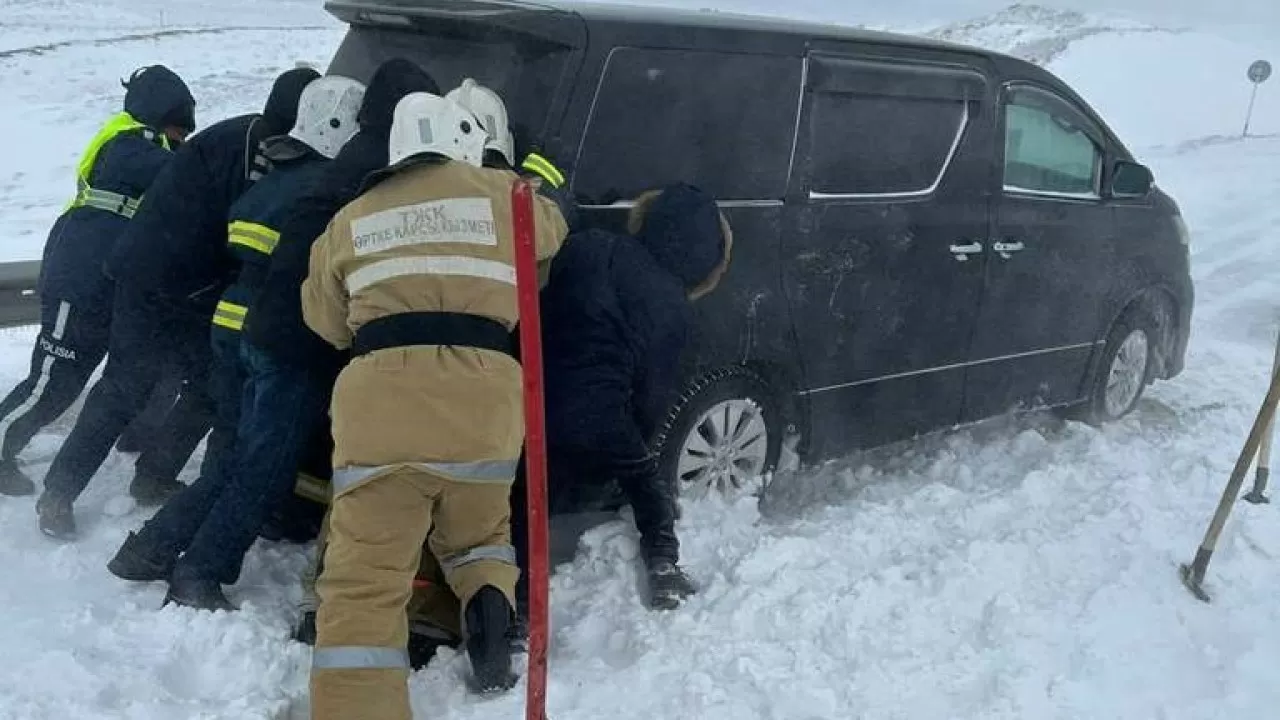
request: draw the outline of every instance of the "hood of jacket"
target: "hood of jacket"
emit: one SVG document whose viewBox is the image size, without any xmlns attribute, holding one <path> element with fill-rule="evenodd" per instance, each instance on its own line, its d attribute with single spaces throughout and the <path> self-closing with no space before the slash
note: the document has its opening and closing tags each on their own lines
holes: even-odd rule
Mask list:
<svg viewBox="0 0 1280 720">
<path fill-rule="evenodd" d="M 138 121 L 156 130 L 161 130 L 169 126 L 176 126 L 190 131 L 195 129 L 195 100 L 185 82 L 174 72 L 163 65 L 152 65 L 138 70 L 126 81 L 121 82 L 126 89 L 123 109 Z"/>
<path fill-rule="evenodd" d="M 315 70 L 306 66 L 289 70 L 279 75 L 274 82 L 261 116 L 267 125 L 267 135 L 272 136 L 288 133 L 295 124 L 301 95 L 305 87 L 321 75 Z"/>
<path fill-rule="evenodd" d="M 434 79 L 413 62 L 402 58 L 391 58 L 378 67 L 369 81 L 357 118 L 361 131 L 384 137 L 389 137 L 396 106 L 403 97 L 414 92 L 424 92 L 440 95 L 441 91 Z"/>
<path fill-rule="evenodd" d="M 727 268 L 731 254 L 732 234 L 727 222 L 720 212 L 713 197 L 697 187 L 686 184 L 676 184 L 641 195 L 628 218 L 628 229 L 649 252 L 663 269 L 680 279 L 692 299 L 696 299 L 712 291 Z"/>
</svg>

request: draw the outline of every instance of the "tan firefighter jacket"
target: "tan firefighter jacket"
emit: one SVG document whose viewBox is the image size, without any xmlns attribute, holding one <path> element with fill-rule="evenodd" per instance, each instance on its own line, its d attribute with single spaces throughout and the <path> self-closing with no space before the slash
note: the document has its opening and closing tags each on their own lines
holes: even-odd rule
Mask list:
<svg viewBox="0 0 1280 720">
<path fill-rule="evenodd" d="M 369 322 L 391 315 L 427 311 L 462 313 L 493 319 L 510 332 L 518 321 L 511 194 L 515 173 L 436 159 L 403 167 L 343 208 L 312 247 L 308 277 L 301 288 L 304 320 L 313 331 L 340 350 L 351 346 L 356 333 Z M 409 463 L 457 480 L 507 482 L 513 478 L 524 437 L 521 367 L 503 352 L 464 346 L 413 344 L 378 350 L 355 357 L 338 378 L 332 399 L 335 495 L 383 471 Z M 535 251 L 542 272 L 567 235 L 567 225 L 555 202 L 534 193 Z"/>
</svg>

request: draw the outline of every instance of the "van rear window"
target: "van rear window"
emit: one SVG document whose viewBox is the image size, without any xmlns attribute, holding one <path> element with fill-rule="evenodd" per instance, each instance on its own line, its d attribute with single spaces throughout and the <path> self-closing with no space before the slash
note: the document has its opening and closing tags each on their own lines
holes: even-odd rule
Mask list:
<svg viewBox="0 0 1280 720">
<path fill-rule="evenodd" d="M 491 27 L 442 23 L 430 29 L 400 30 L 371 27 L 354 27 L 348 31 L 328 71 L 366 82 L 381 63 L 394 57 L 401 57 L 415 62 L 433 77 L 444 93 L 457 86 L 469 76 L 498 92 L 507 106 L 512 131 L 516 134 L 518 143 L 527 141 L 530 133 L 541 133 L 547 120 L 552 96 L 563 72 L 569 48 L 538 38 Z"/>
</svg>

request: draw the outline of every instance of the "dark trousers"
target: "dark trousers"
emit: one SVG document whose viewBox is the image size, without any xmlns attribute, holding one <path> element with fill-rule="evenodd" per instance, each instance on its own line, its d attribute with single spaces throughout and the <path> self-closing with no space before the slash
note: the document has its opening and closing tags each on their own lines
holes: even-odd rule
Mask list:
<svg viewBox="0 0 1280 720">
<path fill-rule="evenodd" d="M 144 448 L 135 465 L 135 472 L 138 477 L 167 483 L 176 479 L 200 442 L 211 429 L 216 412 L 206 378 L 186 379 L 179 383 L 177 399 L 159 419 L 158 424 L 145 441 Z M 139 423 L 135 420 L 130 431 Z"/>
<path fill-rule="evenodd" d="M 112 310 L 107 362 L 102 376 L 90 391 L 76 424 L 51 465 L 45 480 L 45 492 L 58 499 L 74 500 L 86 487 L 123 431 L 141 411 L 170 363 L 178 365 L 185 379 L 191 380 L 191 400 L 208 404 L 207 390 L 200 380 L 209 376 L 209 320 L 179 309 L 170 302 L 117 284 Z"/>
<path fill-rule="evenodd" d="M 37 433 L 59 418 L 77 399 L 107 351 L 110 319 L 110 312 L 105 302 L 82 308 L 54 298 L 42 299 L 41 328 L 33 350 L 29 374 L 0 403 L 0 426 L 4 427 L 3 441 L 0 447 L 0 459 L 11 461 L 23 451 Z"/>
<path fill-rule="evenodd" d="M 673 484 L 662 478 L 653 459 L 631 459 L 590 449 L 552 446 L 548 448 L 548 499 L 549 515 L 582 510 L 582 498 L 608 495 L 607 486 L 616 482 L 625 501 L 631 505 L 640 539 L 642 555 L 646 563 L 662 560 L 678 562 L 679 544 L 675 531 L 676 508 Z M 522 609 L 527 607 L 528 528 L 525 468 L 523 457 L 511 494 L 512 539 L 521 573 L 516 589 L 517 600 Z"/>
<path fill-rule="evenodd" d="M 214 428 L 209 447 L 224 448 L 228 455 L 210 463 L 206 454 L 206 466 L 197 482 L 177 494 L 142 531 L 142 541 L 169 553 L 184 552 L 174 572 L 230 583 L 238 579 L 244 558 L 273 509 L 291 495 L 299 465 L 315 426 L 325 418 L 331 385 L 326 378 L 305 368 L 280 363 L 248 342 L 238 343 L 234 370 L 223 367 L 234 355 L 227 347 L 217 351 L 221 387 L 225 381 L 241 380 L 238 400 L 218 392 L 226 411 Z M 213 441 L 233 414 L 239 416 L 231 443 Z"/>
<path fill-rule="evenodd" d="M 146 405 L 142 411 L 126 429 L 118 441 L 118 447 L 130 446 L 136 450 L 123 450 L 127 452 L 138 452 L 150 447 L 154 439 L 160 432 L 168 415 L 173 408 L 182 386 L 182 379 L 175 368 L 168 371 L 153 391 Z"/>
</svg>

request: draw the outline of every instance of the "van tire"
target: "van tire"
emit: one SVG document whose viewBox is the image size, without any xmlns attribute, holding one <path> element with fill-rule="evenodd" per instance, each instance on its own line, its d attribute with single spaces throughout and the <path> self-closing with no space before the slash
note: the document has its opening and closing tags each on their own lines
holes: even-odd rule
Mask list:
<svg viewBox="0 0 1280 720">
<path fill-rule="evenodd" d="M 756 475 L 762 476 L 776 468 L 781 449 L 784 425 L 776 395 L 764 379 L 746 367 L 735 366 L 712 371 L 690 382 L 680 394 L 655 436 L 653 448 L 659 455 L 659 470 L 662 477 L 672 484 L 673 496 L 690 495 L 699 496 L 708 492 L 733 492 L 753 482 Z M 692 470 L 700 464 L 698 450 L 707 448 L 724 454 L 708 457 L 704 469 Z M 731 422 L 738 433 L 730 434 L 728 439 L 714 437 Z M 687 460 L 683 473 L 681 460 Z"/>
<path fill-rule="evenodd" d="M 1159 323 L 1146 303 L 1130 307 L 1116 322 L 1108 335 L 1087 399 L 1074 414 L 1076 418 L 1092 425 L 1098 426 L 1121 419 L 1133 411 L 1143 396 L 1145 389 L 1153 380 L 1158 350 L 1162 341 Z"/>
</svg>

